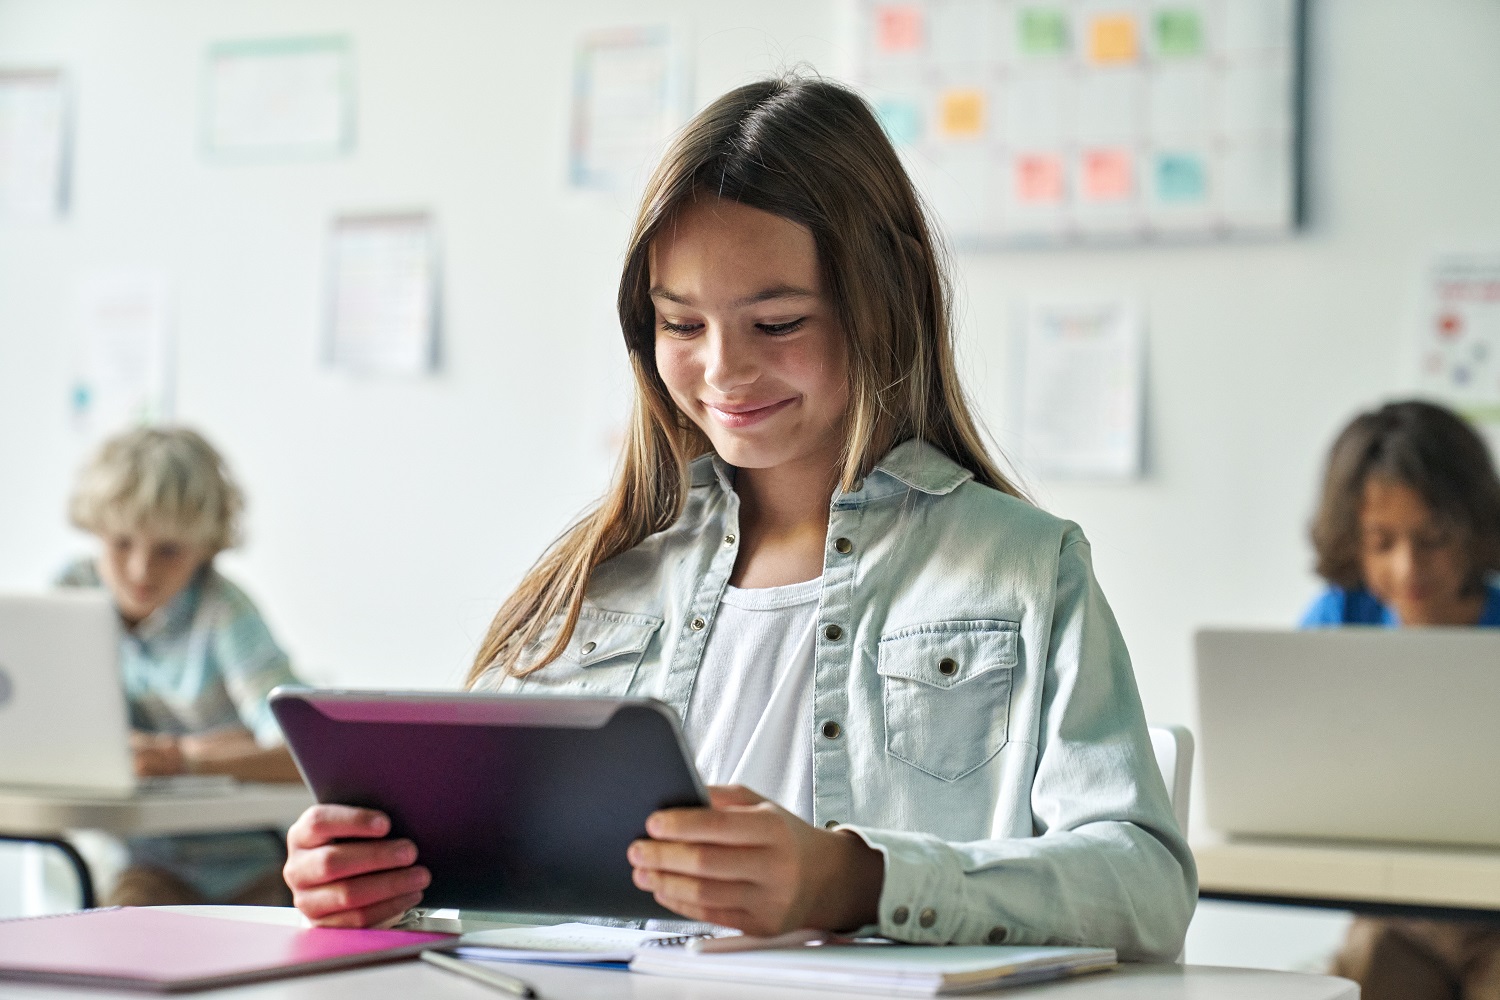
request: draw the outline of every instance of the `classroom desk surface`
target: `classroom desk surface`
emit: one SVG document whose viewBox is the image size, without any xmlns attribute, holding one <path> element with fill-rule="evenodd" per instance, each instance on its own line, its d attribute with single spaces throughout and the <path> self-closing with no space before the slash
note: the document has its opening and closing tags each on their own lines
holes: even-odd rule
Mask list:
<svg viewBox="0 0 1500 1000">
<path fill-rule="evenodd" d="M 78 880 L 80 905 L 86 908 L 96 904 L 95 889 L 87 864 L 65 835 L 71 830 L 99 830 L 119 837 L 278 828 L 290 825 L 314 801 L 310 793 L 301 783 L 263 784 L 241 783 L 197 790 L 155 791 L 126 796 L 87 795 L 74 791 L 0 786 L 0 840 L 28 841 L 54 847 L 66 857 Z"/>
<path fill-rule="evenodd" d="M 1500 915 L 1500 850 L 1446 846 L 1314 841 L 1264 838 L 1237 838 L 1194 842 L 1193 847 L 1198 866 L 1201 896 L 1209 898 L 1335 907 L 1377 912 L 1457 916 Z"/>
<path fill-rule="evenodd" d="M 93 796 L 68 791 L 0 786 L 0 833 L 15 836 L 55 837 L 68 830 L 95 829 L 121 836 L 191 833 L 290 825 L 314 800 L 302 784 L 241 784 L 208 790 L 146 793 L 129 796 Z"/>
<path fill-rule="evenodd" d="M 1355 983 L 1331 977 L 1257 970 L 1190 966 L 1129 964 L 1109 972 L 1064 981 L 963 995 L 1011 1000 L 1323 1000 L 1357 1000 L 1359 993 Z M 400 962 L 191 994 L 213 1000 L 388 1000 L 495 1000 L 508 995 L 417 961 Z M 863 1000 L 873 995 L 686 980 L 616 971 L 505 962 L 501 968 L 531 984 L 544 1000 Z M 0 982 L 0 996 L 8 1000 L 101 1000 L 108 997 L 141 997 L 138 993 Z M 299 919 L 293 910 L 217 906 L 200 908 L 205 914 L 282 922 Z M 179 912 L 193 912 L 196 907 L 172 907 Z"/>
</svg>

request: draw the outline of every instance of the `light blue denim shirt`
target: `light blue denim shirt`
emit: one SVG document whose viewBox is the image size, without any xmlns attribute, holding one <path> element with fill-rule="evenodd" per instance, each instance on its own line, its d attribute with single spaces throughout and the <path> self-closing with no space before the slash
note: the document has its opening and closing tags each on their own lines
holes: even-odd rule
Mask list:
<svg viewBox="0 0 1500 1000">
<path fill-rule="evenodd" d="M 1175 822 L 1154 757 L 1127 650 L 1091 568 L 1089 546 L 1079 527 L 983 485 L 933 447 L 912 440 L 894 449 L 855 490 L 832 499 L 824 560 L 814 670 L 814 823 L 856 833 L 886 860 L 878 923 L 864 931 L 918 943 L 993 943 L 1113 946 L 1124 959 L 1173 960 L 1179 952 L 1198 895 L 1195 862 Z M 561 658 L 526 678 L 487 673 L 476 686 L 499 691 L 651 696 L 685 714 L 739 546 L 739 505 L 730 469 L 713 456 L 695 461 L 691 489 L 680 520 L 595 570 L 578 625 Z"/>
</svg>

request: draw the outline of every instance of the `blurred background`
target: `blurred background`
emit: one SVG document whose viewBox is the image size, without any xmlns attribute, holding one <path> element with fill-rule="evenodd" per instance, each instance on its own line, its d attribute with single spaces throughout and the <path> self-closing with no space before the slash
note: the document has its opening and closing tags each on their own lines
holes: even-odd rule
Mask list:
<svg viewBox="0 0 1500 1000">
<path fill-rule="evenodd" d="M 1088 160 L 1085 101 L 1105 101 L 1111 87 L 1157 96 L 1161 66 L 1175 50 L 1224 93 L 1237 63 L 1215 32 L 1259 0 L 1172 4 L 1200 12 L 1198 48 L 1184 53 L 1152 16 L 1159 4 L 1110 4 L 1159 32 L 1128 52 L 1081 48 L 1056 77 L 1076 89 L 1077 135 L 1061 139 L 1064 190 L 1050 190 L 1045 163 L 1022 166 L 996 88 L 1045 73 L 1017 55 L 935 50 L 941 4 L 907 5 L 918 14 L 835 0 L 0 0 L 0 589 L 44 587 L 91 540 L 66 526 L 65 505 L 74 472 L 110 424 L 113 403 L 199 427 L 223 452 L 249 495 L 246 543 L 218 564 L 253 596 L 304 677 L 320 685 L 452 688 L 460 683 L 489 616 L 550 539 L 603 489 L 628 401 L 625 355 L 612 310 L 621 256 L 652 143 L 727 88 L 800 68 L 865 85 L 953 237 L 957 337 L 971 395 L 996 439 L 1043 507 L 1081 523 L 1132 654 L 1149 718 L 1193 726 L 1192 631 L 1209 623 L 1289 626 L 1317 590 L 1306 532 L 1322 460 L 1335 431 L 1358 409 L 1421 388 L 1435 274 L 1456 255 L 1500 248 L 1500 3 L 1497 0 L 1311 0 L 1270 6 L 1266 128 L 1283 138 L 1261 212 L 1241 228 L 1210 164 L 1201 211 L 1172 214 L 1155 136 L 1120 137 L 1138 159 L 1119 212 L 1091 211 L 1088 192 L 1107 202 L 1108 162 Z M 1297 967 L 1315 964 L 1341 933 L 1343 917 L 1205 903 L 1189 941 L 1188 960 Z M 1067 411 L 1088 401 L 1051 392 L 1046 330 L 1080 311 L 1110 317 L 1110 344 L 1080 361 L 1107 368 L 1123 409 L 1058 429 Z M 1028 434 L 1078 444 L 1077 463 L 1051 462 Z M 0 914 L 14 909 L 15 881 L 0 853 Z M 1041 169 L 1027 192 L 1003 171 Z M 1080 47 L 1109 41 L 1071 23 Z"/>
</svg>

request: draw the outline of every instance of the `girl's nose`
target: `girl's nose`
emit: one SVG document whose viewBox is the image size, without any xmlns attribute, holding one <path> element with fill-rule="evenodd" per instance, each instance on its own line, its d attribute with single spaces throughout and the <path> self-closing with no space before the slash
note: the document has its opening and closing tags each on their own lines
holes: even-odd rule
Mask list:
<svg viewBox="0 0 1500 1000">
<path fill-rule="evenodd" d="M 718 392 L 727 394 L 754 381 L 755 367 L 751 353 L 738 337 L 718 329 L 711 328 L 704 340 L 706 356 L 704 360 L 704 379 L 709 386 Z"/>
</svg>

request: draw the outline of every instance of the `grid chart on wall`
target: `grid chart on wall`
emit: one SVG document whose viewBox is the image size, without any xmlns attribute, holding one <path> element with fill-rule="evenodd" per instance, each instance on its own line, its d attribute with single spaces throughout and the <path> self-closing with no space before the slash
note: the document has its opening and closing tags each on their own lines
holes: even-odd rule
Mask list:
<svg viewBox="0 0 1500 1000">
<path fill-rule="evenodd" d="M 855 77 L 951 237 L 961 246 L 1225 239 L 1287 235 L 1299 224 L 1302 7 L 1296 0 L 855 0 Z"/>
</svg>

